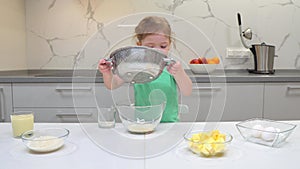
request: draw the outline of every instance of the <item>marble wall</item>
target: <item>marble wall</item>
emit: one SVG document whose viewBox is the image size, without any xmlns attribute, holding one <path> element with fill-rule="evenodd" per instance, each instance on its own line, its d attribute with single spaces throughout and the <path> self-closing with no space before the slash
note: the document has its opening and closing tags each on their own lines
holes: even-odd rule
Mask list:
<svg viewBox="0 0 300 169">
<path fill-rule="evenodd" d="M 250 27 L 253 32 L 253 40 L 246 40 L 247 45 L 264 42 L 276 47 L 275 69 L 300 69 L 300 0 L 229 0 L 225 1 L 217 0 L 105 0 L 25 0 L 26 17 L 27 49 L 28 68 L 33 69 L 96 69 L 97 61 L 103 57 L 107 57 L 110 51 L 121 46 L 134 44 L 133 33 L 134 27 L 143 16 L 154 15 L 165 16 L 169 20 L 174 32 L 174 44 L 171 52 L 172 56 L 186 64 L 192 57 L 203 56 L 209 57 L 216 56 L 221 56 L 222 63 L 218 68 L 232 69 L 253 68 L 253 57 L 242 57 L 238 56 L 227 58 L 227 48 L 235 48 L 244 49 L 239 36 L 236 13 L 241 12 L 243 29 Z"/>
<path fill-rule="evenodd" d="M 1 0 L 0 11 L 0 57 L 1 61 L 0 62 L 0 71 L 10 70 L 23 69 L 27 69 L 26 50 L 26 43 L 25 20 L 25 10 L 24 6 L 25 2 L 20 0 L 16 1 L 6 0 Z"/>
</svg>

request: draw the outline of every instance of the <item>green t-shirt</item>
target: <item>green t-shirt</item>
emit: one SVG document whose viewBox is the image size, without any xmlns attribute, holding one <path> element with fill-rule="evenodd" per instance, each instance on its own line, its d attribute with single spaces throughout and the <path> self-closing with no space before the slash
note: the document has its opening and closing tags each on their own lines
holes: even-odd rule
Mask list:
<svg viewBox="0 0 300 169">
<path fill-rule="evenodd" d="M 174 122 L 178 121 L 178 104 L 177 87 L 176 82 L 173 76 L 169 74 L 169 72 L 165 69 L 164 69 L 160 76 L 156 79 L 148 83 L 142 84 L 134 84 L 135 105 L 140 106 L 151 105 L 150 102 L 153 104 L 154 103 L 160 103 L 165 101 L 166 103 L 165 109 L 162 117 L 161 122 Z"/>
</svg>

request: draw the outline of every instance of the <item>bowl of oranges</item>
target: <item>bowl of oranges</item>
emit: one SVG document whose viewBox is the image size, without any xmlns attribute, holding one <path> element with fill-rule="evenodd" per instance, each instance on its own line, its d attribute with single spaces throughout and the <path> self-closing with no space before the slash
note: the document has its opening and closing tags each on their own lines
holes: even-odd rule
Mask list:
<svg viewBox="0 0 300 169">
<path fill-rule="evenodd" d="M 184 135 L 184 139 L 187 141 L 189 149 L 194 153 L 204 157 L 221 156 L 225 153 L 233 138 L 232 135 L 225 132 L 222 132 L 218 130 L 213 130 L 209 131 L 193 131 L 189 132 Z"/>
<path fill-rule="evenodd" d="M 194 73 L 207 74 L 211 73 L 216 70 L 216 68 L 220 62 L 220 61 L 219 57 L 205 58 L 207 57 L 198 57 L 200 58 L 195 58 L 190 60 L 189 65 L 189 66 Z"/>
</svg>

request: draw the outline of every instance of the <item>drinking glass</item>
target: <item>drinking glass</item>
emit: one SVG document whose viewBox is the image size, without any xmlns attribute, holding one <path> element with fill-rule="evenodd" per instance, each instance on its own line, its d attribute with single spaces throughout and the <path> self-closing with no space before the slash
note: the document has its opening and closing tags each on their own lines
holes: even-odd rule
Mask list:
<svg viewBox="0 0 300 169">
<path fill-rule="evenodd" d="M 13 136 L 14 137 L 18 138 L 19 137 L 25 132 L 29 130 L 33 130 L 34 124 L 34 116 L 33 112 L 29 111 L 16 111 L 18 112 L 13 112 L 10 117 L 11 117 L 11 122 L 12 126 Z"/>
<path fill-rule="evenodd" d="M 101 128 L 113 128 L 115 125 L 115 121 L 116 109 L 113 107 L 100 107 L 102 108 L 98 108 L 98 126 Z"/>
</svg>

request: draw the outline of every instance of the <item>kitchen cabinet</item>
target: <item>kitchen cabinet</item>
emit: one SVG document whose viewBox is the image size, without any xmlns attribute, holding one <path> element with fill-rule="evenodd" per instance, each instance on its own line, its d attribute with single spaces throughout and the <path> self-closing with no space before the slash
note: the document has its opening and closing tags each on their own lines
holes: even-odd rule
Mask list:
<svg viewBox="0 0 300 169">
<path fill-rule="evenodd" d="M 227 84 L 228 88 L 227 89 L 226 102 L 223 116 L 222 120 L 225 121 L 244 120 L 252 118 L 262 118 L 263 116 L 263 112 L 262 114 L 264 101 L 263 94 L 264 84 L 260 83 L 231 83 Z"/>
<path fill-rule="evenodd" d="M 34 121 L 37 122 L 51 122 L 49 123 L 56 122 L 70 123 L 79 122 L 84 122 L 82 123 L 89 122 L 96 122 L 97 116 L 97 108 L 80 108 L 76 107 L 72 108 L 54 107 L 16 107 L 15 106 L 14 111 L 32 111 L 34 114 Z"/>
<path fill-rule="evenodd" d="M 193 92 L 191 96 L 179 96 L 179 101 L 180 121 L 233 121 L 259 117 L 277 120 L 283 120 L 300 119 L 300 83 L 193 83 Z M 106 88 L 103 83 L 13 83 L 12 87 L 10 83 L 0 84 L 0 96 L 1 120 L 5 119 L 9 119 L 9 114 L 13 111 L 34 111 L 36 122 L 95 122 L 97 118 L 98 107 L 109 107 L 118 102 L 128 99 L 133 98 L 133 91 L 132 86 L 128 85 L 111 91 Z"/>
<path fill-rule="evenodd" d="M 112 101 L 108 96 L 109 92 L 105 90 L 105 87 L 100 84 L 78 83 L 14 83 L 13 86 L 13 106 L 15 111 L 33 111 L 35 116 L 35 121 L 40 122 L 95 122 L 97 118 L 97 106 L 110 106 Z"/>
<path fill-rule="evenodd" d="M 212 121 L 242 120 L 255 117 L 260 117 L 280 120 L 291 119 L 300 119 L 298 111 L 300 100 L 299 101 L 300 70 L 282 70 L 278 69 L 274 75 L 249 74 L 247 70 L 225 70 L 225 77 L 217 71 L 209 76 L 190 73 L 194 77 L 193 92 L 191 96 L 179 96 L 180 121 Z M 130 85 L 125 85 L 118 89 L 111 91 L 104 86 L 101 76 L 94 77 L 84 76 L 91 73 L 81 73 L 78 79 L 70 77 L 70 71 L 43 71 L 41 70 L 37 72 L 33 71 L 18 71 L 0 72 L 0 81 L 1 86 L 0 91 L 0 108 L 6 110 L 1 112 L 1 120 L 5 119 L 9 119 L 10 112 L 17 110 L 33 110 L 39 116 L 35 119 L 47 122 L 73 122 L 79 114 L 86 119 L 95 120 L 97 109 L 99 107 L 109 107 L 115 103 L 132 98 L 133 91 Z M 74 84 L 74 79 L 79 82 Z M 90 116 L 91 112 L 94 115 Z"/>
<path fill-rule="evenodd" d="M 264 117 L 267 118 L 277 120 L 292 120 L 300 119 L 300 83 L 271 83 L 269 84 L 265 84 L 264 101 Z"/>
<path fill-rule="evenodd" d="M 0 83 L 0 120 L 3 121 L 10 121 L 10 115 L 12 112 L 12 96 L 11 83 Z"/>
<path fill-rule="evenodd" d="M 88 84 L 83 84 L 79 86 L 73 86 L 72 83 L 14 83 L 13 87 L 14 107 L 62 107 L 67 108 L 79 106 L 80 107 L 89 107 L 94 106 L 93 101 L 92 95 L 93 97 L 93 87 Z M 80 105 L 76 105 L 77 102 Z"/>
<path fill-rule="evenodd" d="M 181 101 L 189 106 L 189 114 L 181 114 L 181 121 L 222 121 L 241 120 L 245 120 L 251 118 L 256 118 L 262 117 L 263 104 L 263 95 L 264 83 L 200 83 L 193 83 L 193 92 L 192 96 L 181 97 Z"/>
</svg>

